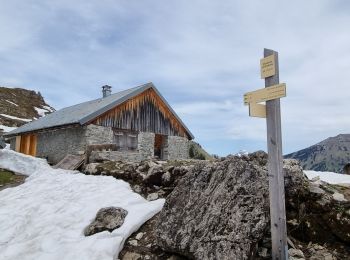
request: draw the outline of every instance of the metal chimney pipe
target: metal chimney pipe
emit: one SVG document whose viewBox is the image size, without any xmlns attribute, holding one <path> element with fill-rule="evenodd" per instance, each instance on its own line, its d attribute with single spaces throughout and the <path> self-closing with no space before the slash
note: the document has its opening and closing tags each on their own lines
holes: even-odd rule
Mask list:
<svg viewBox="0 0 350 260">
<path fill-rule="evenodd" d="M 102 86 L 103 99 L 104 98 L 108 96 L 111 95 L 112 90 L 111 89 L 112 87 L 108 85 L 106 85 Z"/>
</svg>

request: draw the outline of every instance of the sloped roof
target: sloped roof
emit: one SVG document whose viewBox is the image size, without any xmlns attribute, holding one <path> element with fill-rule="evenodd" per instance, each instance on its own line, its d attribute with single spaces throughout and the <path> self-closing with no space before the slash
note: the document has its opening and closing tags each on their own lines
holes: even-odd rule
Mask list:
<svg viewBox="0 0 350 260">
<path fill-rule="evenodd" d="M 151 88 L 155 91 L 186 130 L 189 136 L 193 139 L 194 137 L 186 126 L 177 115 L 157 89 L 151 82 L 146 84 L 142 85 L 119 92 L 106 97 L 82 103 L 61 109 L 45 116 L 37 120 L 28 123 L 4 135 L 7 136 L 12 136 L 27 132 L 30 132 L 42 129 L 74 124 L 78 124 L 83 125 L 88 122 L 111 109 L 116 106 L 137 95 L 150 88 Z"/>
</svg>

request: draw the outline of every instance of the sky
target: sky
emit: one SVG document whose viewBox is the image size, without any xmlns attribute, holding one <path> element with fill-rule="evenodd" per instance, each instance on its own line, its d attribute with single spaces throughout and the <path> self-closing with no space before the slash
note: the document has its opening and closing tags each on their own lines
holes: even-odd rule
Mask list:
<svg viewBox="0 0 350 260">
<path fill-rule="evenodd" d="M 305 148 L 328 137 L 350 132 L 350 1 L 332 0 L 287 1 L 281 0 L 212 1 L 112 0 L 63 0 L 39 1 L 0 0 L 0 86 L 19 87 L 40 91 L 47 102 L 56 109 L 101 97 L 101 86 L 107 84 L 112 86 L 115 92 L 149 82 L 153 82 L 195 136 L 196 140 L 211 154 L 225 155 L 244 150 L 251 152 L 257 150 L 266 150 L 266 119 L 248 117 L 248 107 L 243 104 L 243 94 L 264 87 L 264 82 L 260 77 L 260 60 L 263 56 L 263 48 L 269 48 L 279 52 L 280 81 L 287 84 L 287 97 L 281 99 L 283 150 L 284 154 Z"/>
</svg>

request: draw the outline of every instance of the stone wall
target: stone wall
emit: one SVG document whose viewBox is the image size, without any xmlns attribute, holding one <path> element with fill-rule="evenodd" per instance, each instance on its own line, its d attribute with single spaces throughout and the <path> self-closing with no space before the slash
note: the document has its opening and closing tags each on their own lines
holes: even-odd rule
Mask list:
<svg viewBox="0 0 350 260">
<path fill-rule="evenodd" d="M 91 124 L 83 127 L 71 127 L 53 130 L 37 134 L 37 157 L 47 158 L 49 162 L 55 164 L 64 158 L 68 154 L 79 154 L 85 152 L 86 145 L 101 144 L 112 144 L 114 141 L 113 131 L 111 127 L 105 127 Z M 96 151 L 92 153 L 90 157 L 91 161 L 104 159 L 109 160 L 117 160 L 138 162 L 143 160 L 152 158 L 154 155 L 154 150 L 155 134 L 148 132 L 138 132 L 138 145 L 136 151 Z M 175 136 L 168 136 L 163 148 L 164 160 L 187 159 L 188 157 L 188 141 L 186 138 Z M 11 149 L 15 149 L 15 137 L 11 143 Z"/>
<path fill-rule="evenodd" d="M 184 159 L 188 159 L 189 157 L 189 142 L 187 138 L 176 136 L 168 136 L 167 145 L 165 149 L 167 153 L 167 155 L 166 159 L 169 160 Z"/>
<path fill-rule="evenodd" d="M 16 147 L 16 137 L 14 137 L 10 139 L 10 149 L 15 151 Z"/>
<path fill-rule="evenodd" d="M 58 129 L 49 131 L 37 134 L 37 157 L 47 158 L 49 162 L 55 164 L 64 158 L 68 154 L 77 154 L 80 152 L 85 151 L 85 144 L 86 146 L 85 138 L 85 134 L 86 130 L 81 127 L 68 127 L 70 128 Z"/>
<path fill-rule="evenodd" d="M 91 162 L 108 160 L 113 161 L 124 161 L 139 162 L 143 160 L 150 159 L 154 156 L 154 149 L 155 133 L 141 132 L 138 135 L 138 147 L 136 151 L 93 151 L 90 156 L 89 161 Z M 168 136 L 165 141 L 163 149 L 163 160 L 173 160 L 188 159 L 189 157 L 188 149 L 189 149 L 189 140 L 183 137 L 173 136 Z"/>
<path fill-rule="evenodd" d="M 113 131 L 111 127 L 107 127 L 90 124 L 85 127 L 86 131 L 85 132 L 85 136 L 87 145 L 96 144 L 109 144 L 113 143 Z"/>
<path fill-rule="evenodd" d="M 145 159 L 150 158 L 152 158 L 154 155 L 154 147 L 155 135 L 154 133 L 146 132 L 139 132 L 138 135 L 138 151 L 141 155 L 141 157 Z"/>
<path fill-rule="evenodd" d="M 89 158 L 89 162 L 93 162 L 114 161 L 119 161 L 136 162 L 140 162 L 144 159 L 139 152 L 135 151 L 136 152 L 126 151 L 122 151 L 124 152 L 118 151 L 92 151 L 90 156 Z"/>
</svg>

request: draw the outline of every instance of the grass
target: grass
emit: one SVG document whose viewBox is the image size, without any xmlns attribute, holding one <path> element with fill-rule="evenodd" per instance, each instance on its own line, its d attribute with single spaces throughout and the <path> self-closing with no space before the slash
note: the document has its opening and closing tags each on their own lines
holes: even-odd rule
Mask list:
<svg viewBox="0 0 350 260">
<path fill-rule="evenodd" d="M 14 174 L 11 172 L 6 170 L 0 169 L 0 185 L 4 185 L 9 184 L 15 182 L 16 179 Z"/>
</svg>

